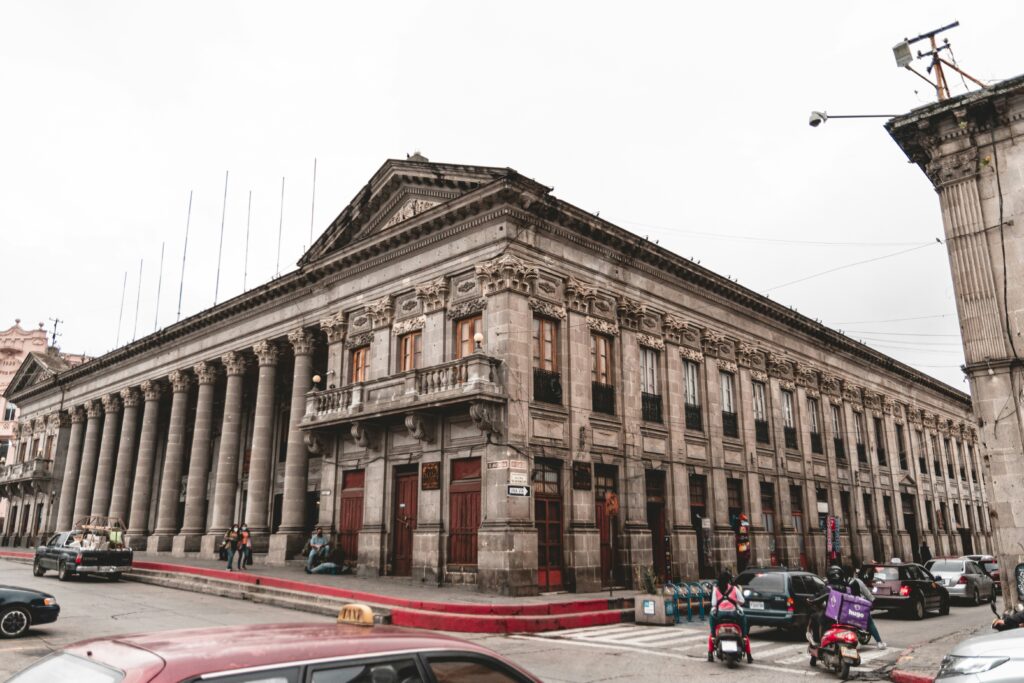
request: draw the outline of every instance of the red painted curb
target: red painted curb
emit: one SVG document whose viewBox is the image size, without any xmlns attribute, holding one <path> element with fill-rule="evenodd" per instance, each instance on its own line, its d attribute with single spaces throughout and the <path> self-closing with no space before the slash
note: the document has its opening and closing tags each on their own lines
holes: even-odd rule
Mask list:
<svg viewBox="0 0 1024 683">
<path fill-rule="evenodd" d="M 893 669 L 890 674 L 890 680 L 896 683 L 934 683 L 935 678 L 932 676 L 904 671 L 897 669 Z"/>
</svg>

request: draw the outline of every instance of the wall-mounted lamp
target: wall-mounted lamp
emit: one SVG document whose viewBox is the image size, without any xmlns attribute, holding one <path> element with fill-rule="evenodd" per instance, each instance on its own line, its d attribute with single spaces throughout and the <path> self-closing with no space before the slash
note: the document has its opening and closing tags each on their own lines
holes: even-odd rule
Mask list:
<svg viewBox="0 0 1024 683">
<path fill-rule="evenodd" d="M 482 332 L 476 332 L 473 337 L 475 345 L 475 351 L 479 351 L 482 350 L 482 344 L 484 340 L 484 336 Z"/>
</svg>

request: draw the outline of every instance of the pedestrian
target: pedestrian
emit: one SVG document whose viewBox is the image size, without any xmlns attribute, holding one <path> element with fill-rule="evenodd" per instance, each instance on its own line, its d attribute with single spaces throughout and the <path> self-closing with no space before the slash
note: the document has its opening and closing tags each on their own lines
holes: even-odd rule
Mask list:
<svg viewBox="0 0 1024 683">
<path fill-rule="evenodd" d="M 226 552 L 227 562 L 227 570 L 232 572 L 232 565 L 235 553 L 237 549 L 239 534 L 239 528 L 236 523 L 225 533 L 223 546 Z"/>
<path fill-rule="evenodd" d="M 921 542 L 919 549 L 919 553 L 922 565 L 928 563 L 932 558 L 932 554 L 926 540 Z"/>
<path fill-rule="evenodd" d="M 251 549 L 252 543 L 251 534 L 248 528 L 247 524 L 243 523 L 240 527 L 239 531 L 238 546 L 238 552 L 237 569 L 244 570 L 251 564 Z"/>
<path fill-rule="evenodd" d="M 311 573 L 314 566 L 314 562 L 320 559 L 321 555 L 326 555 L 327 541 L 323 534 L 323 527 L 317 527 L 314 533 L 311 537 L 308 543 L 309 549 L 306 566 L 306 573 Z"/>
</svg>

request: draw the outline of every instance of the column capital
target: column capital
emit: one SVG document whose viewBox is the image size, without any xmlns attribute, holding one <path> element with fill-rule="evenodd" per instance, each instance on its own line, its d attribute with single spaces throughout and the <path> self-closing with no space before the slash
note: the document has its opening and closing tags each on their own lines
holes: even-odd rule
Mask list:
<svg viewBox="0 0 1024 683">
<path fill-rule="evenodd" d="M 311 355 L 313 351 L 315 343 L 313 335 L 304 328 L 300 327 L 288 333 L 287 337 L 293 348 L 293 352 L 295 356 Z"/>
<path fill-rule="evenodd" d="M 141 399 L 141 395 L 139 391 L 132 387 L 127 387 L 118 392 L 123 402 L 124 408 L 134 408 L 139 406 Z"/>
<path fill-rule="evenodd" d="M 85 402 L 84 407 L 89 419 L 98 418 L 102 417 L 103 413 L 103 404 L 98 400 L 92 399 Z"/>
<path fill-rule="evenodd" d="M 84 422 L 86 417 L 82 406 L 73 406 L 67 410 L 70 420 L 72 424 Z"/>
<path fill-rule="evenodd" d="M 219 375 L 219 368 L 211 363 L 206 361 L 201 361 L 193 366 L 193 371 L 197 377 L 199 385 L 215 384 Z"/>
<path fill-rule="evenodd" d="M 122 406 L 120 399 L 116 394 L 110 394 L 102 397 L 101 400 L 104 413 L 108 414 L 121 412 Z"/>
<path fill-rule="evenodd" d="M 151 380 L 144 380 L 141 385 L 141 390 L 146 401 L 158 401 L 163 393 L 163 386 L 159 381 Z"/>
<path fill-rule="evenodd" d="M 475 273 L 483 291 L 487 296 L 509 290 L 527 294 L 531 292 L 534 281 L 539 277 L 539 270 L 537 266 L 525 262 L 513 254 L 506 253 L 494 259 L 475 266 Z"/>
<path fill-rule="evenodd" d="M 445 307 L 447 295 L 449 290 L 448 284 L 446 278 L 442 277 L 441 278 L 415 286 L 416 297 L 421 301 L 424 312 L 429 313 L 436 311 L 441 310 Z"/>
<path fill-rule="evenodd" d="M 64 411 L 59 411 L 51 414 L 47 419 L 47 425 L 49 429 L 58 429 L 62 427 L 67 427 L 70 423 L 70 418 Z"/>
<path fill-rule="evenodd" d="M 252 349 L 257 357 L 260 366 L 277 366 L 279 358 L 279 350 L 277 346 L 274 342 L 268 340 L 264 340 L 253 345 Z"/>
<path fill-rule="evenodd" d="M 180 370 L 173 370 L 168 376 L 168 380 L 170 381 L 173 393 L 181 393 L 188 392 L 192 383 L 192 378 L 187 372 Z"/>
<path fill-rule="evenodd" d="M 225 354 L 221 357 L 221 361 L 225 367 L 227 375 L 232 376 L 237 376 L 244 375 L 247 365 L 247 360 L 243 354 L 233 351 Z"/>
<path fill-rule="evenodd" d="M 345 336 L 345 321 L 342 313 L 337 313 L 319 322 L 320 328 L 326 335 L 329 343 L 331 344 L 343 341 Z"/>
</svg>

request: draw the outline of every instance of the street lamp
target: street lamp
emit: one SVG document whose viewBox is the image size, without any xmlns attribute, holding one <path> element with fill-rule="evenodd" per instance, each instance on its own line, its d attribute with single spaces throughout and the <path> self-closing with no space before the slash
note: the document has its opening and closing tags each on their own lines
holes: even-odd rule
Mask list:
<svg viewBox="0 0 1024 683">
<path fill-rule="evenodd" d="M 892 118 L 898 115 L 890 114 L 877 114 L 855 115 L 831 115 L 823 111 L 812 111 L 809 118 L 809 126 L 816 127 L 830 119 L 873 118 Z"/>
</svg>

